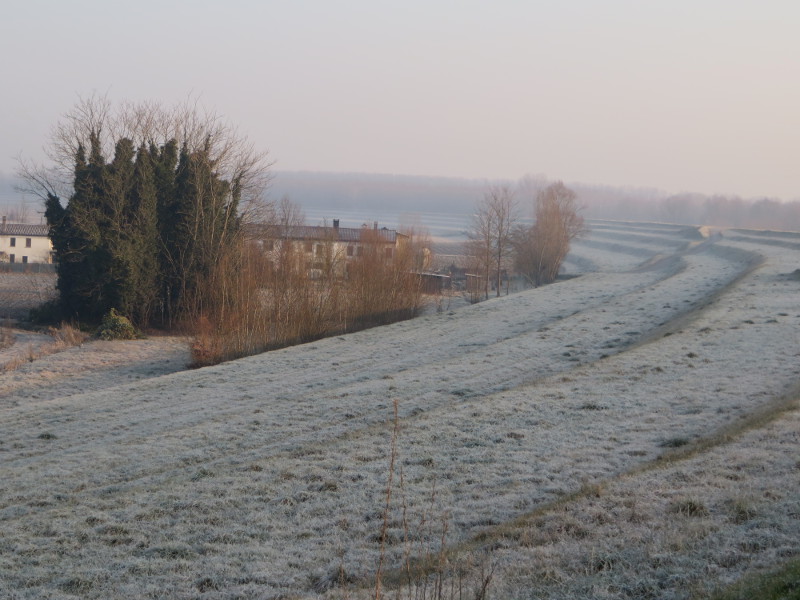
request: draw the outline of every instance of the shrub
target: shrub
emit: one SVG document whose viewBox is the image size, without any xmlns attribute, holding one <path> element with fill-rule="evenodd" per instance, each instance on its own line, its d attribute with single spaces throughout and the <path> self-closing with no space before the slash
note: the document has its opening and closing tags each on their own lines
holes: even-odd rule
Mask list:
<svg viewBox="0 0 800 600">
<path fill-rule="evenodd" d="M 81 345 L 90 335 L 85 333 L 75 326 L 63 321 L 59 327 L 49 327 L 46 332 L 54 338 L 54 343 L 59 349 L 64 348 Z"/>
<path fill-rule="evenodd" d="M 49 300 L 37 307 L 31 308 L 29 312 L 29 320 L 35 324 L 46 324 L 57 323 L 62 320 L 63 314 L 60 306 L 58 300 Z"/>
<path fill-rule="evenodd" d="M 113 307 L 103 318 L 101 324 L 96 333 L 97 337 L 104 340 L 129 340 L 136 339 L 139 335 L 129 319 L 120 314 L 119 315 Z"/>
<path fill-rule="evenodd" d="M 317 266 L 289 242 L 283 243 L 272 258 L 251 244 L 219 257 L 216 266 L 198 283 L 203 292 L 194 299 L 191 324 L 194 338 L 191 343 L 191 367 L 207 366 L 269 350 L 389 323 L 415 316 L 420 308 L 422 296 L 419 277 L 413 272 L 419 245 L 410 234 L 407 244 L 397 247 L 392 260 L 387 260 L 375 234 L 369 229 L 361 237 L 363 253 L 344 265 L 345 258 L 336 254 L 333 244 L 326 244 Z M 320 271 L 312 276 L 310 271 Z"/>
</svg>

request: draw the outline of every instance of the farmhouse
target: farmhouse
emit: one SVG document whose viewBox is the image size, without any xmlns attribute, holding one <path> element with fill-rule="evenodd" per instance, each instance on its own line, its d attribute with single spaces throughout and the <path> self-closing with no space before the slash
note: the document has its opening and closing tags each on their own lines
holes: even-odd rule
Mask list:
<svg viewBox="0 0 800 600">
<path fill-rule="evenodd" d="M 52 263 L 52 247 L 48 233 L 48 227 L 44 225 L 39 225 L 8 223 L 5 216 L 0 224 L 0 262 L 25 264 L 34 263 Z"/>
<path fill-rule="evenodd" d="M 318 277 L 325 271 L 341 277 L 346 275 L 348 263 L 368 254 L 385 261 L 391 261 L 408 242 L 408 236 L 384 227 L 379 229 L 376 221 L 371 228 L 365 225 L 359 228 L 340 227 L 338 219 L 334 219 L 332 226 L 309 226 L 303 225 L 281 226 L 266 226 L 256 231 L 254 238 L 257 244 L 275 261 L 290 255 L 296 259 L 305 263 L 311 277 Z"/>
</svg>

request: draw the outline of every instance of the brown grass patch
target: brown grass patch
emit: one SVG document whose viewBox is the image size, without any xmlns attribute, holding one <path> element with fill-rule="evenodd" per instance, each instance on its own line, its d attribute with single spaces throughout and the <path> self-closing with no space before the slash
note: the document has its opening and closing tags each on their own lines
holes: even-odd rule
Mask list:
<svg viewBox="0 0 800 600">
<path fill-rule="evenodd" d="M 43 357 L 51 355 L 71 347 L 80 345 L 90 336 L 75 327 L 67 323 L 63 322 L 59 327 L 52 327 L 48 328 L 47 333 L 53 338 L 53 342 L 35 348 L 30 344 L 26 350 L 10 360 L 0 367 L 4 372 L 13 371 L 19 368 L 26 363 L 31 362 Z"/>
</svg>

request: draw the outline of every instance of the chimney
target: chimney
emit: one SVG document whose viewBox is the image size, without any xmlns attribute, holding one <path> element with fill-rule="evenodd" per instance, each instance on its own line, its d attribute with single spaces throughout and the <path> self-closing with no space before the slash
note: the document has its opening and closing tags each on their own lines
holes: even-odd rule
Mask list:
<svg viewBox="0 0 800 600">
<path fill-rule="evenodd" d="M 6 223 L 7 219 L 5 215 L 3 216 L 2 217 L 2 230 L 5 231 L 6 227 Z"/>
<path fill-rule="evenodd" d="M 337 230 L 339 229 L 339 223 L 340 223 L 339 219 L 333 219 L 333 228 Z"/>
</svg>

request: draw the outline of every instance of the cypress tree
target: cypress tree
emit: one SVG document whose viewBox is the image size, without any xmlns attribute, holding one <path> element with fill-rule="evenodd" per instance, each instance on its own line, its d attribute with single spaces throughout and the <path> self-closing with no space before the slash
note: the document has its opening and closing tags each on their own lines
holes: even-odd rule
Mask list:
<svg viewBox="0 0 800 600">
<path fill-rule="evenodd" d="M 177 222 L 176 211 L 176 170 L 178 162 L 178 143 L 172 139 L 160 147 L 151 142 L 149 150 L 153 165 L 153 173 L 156 197 L 156 227 L 158 252 L 157 257 L 158 317 L 161 325 L 171 325 L 173 316 L 174 271 L 171 259 L 172 251 L 172 232 Z"/>
<path fill-rule="evenodd" d="M 152 311 L 158 299 L 158 240 L 157 217 L 157 197 L 152 154 L 142 146 L 138 150 L 134 167 L 133 185 L 131 190 L 129 206 L 130 213 L 129 217 L 130 227 L 135 233 L 130 250 L 132 276 L 130 281 L 133 303 L 129 313 L 134 322 L 145 324 L 149 322 Z"/>
<path fill-rule="evenodd" d="M 102 283 L 102 293 L 95 308 L 102 316 L 113 308 L 128 316 L 135 305 L 135 287 L 134 274 L 136 267 L 135 249 L 137 232 L 132 226 L 131 219 L 130 202 L 131 190 L 134 182 L 133 147 L 131 140 L 124 138 L 117 142 L 113 160 L 102 169 L 103 191 L 98 200 L 98 220 L 102 235 L 98 248 L 98 267 Z"/>
<path fill-rule="evenodd" d="M 61 207 L 60 199 L 50 194 L 47 201 L 46 216 L 51 233 L 57 258 L 57 286 L 62 314 L 68 318 L 91 319 L 97 315 L 95 308 L 101 293 L 98 249 L 100 237 L 97 209 L 99 201 L 103 163 L 98 137 L 92 132 L 90 159 L 86 160 L 85 148 L 80 144 L 75 157 L 73 193 L 66 208 Z"/>
<path fill-rule="evenodd" d="M 152 143 L 135 150 L 132 141 L 126 138 L 118 140 L 112 162 L 106 163 L 101 151 L 99 137 L 92 132 L 89 158 L 81 145 L 75 155 L 74 191 L 65 209 L 54 195 L 46 200 L 46 213 L 58 265 L 58 287 L 64 315 L 95 322 L 113 307 L 142 327 L 150 324 L 155 316 L 165 325 L 180 319 L 197 317 L 206 307 L 208 286 L 226 252 L 235 247 L 239 230 L 238 206 L 241 195 L 241 181 L 231 182 L 219 176 L 211 152 L 210 139 L 201 149 L 192 151 L 185 143 L 178 152 L 174 139 L 159 147 Z"/>
</svg>

